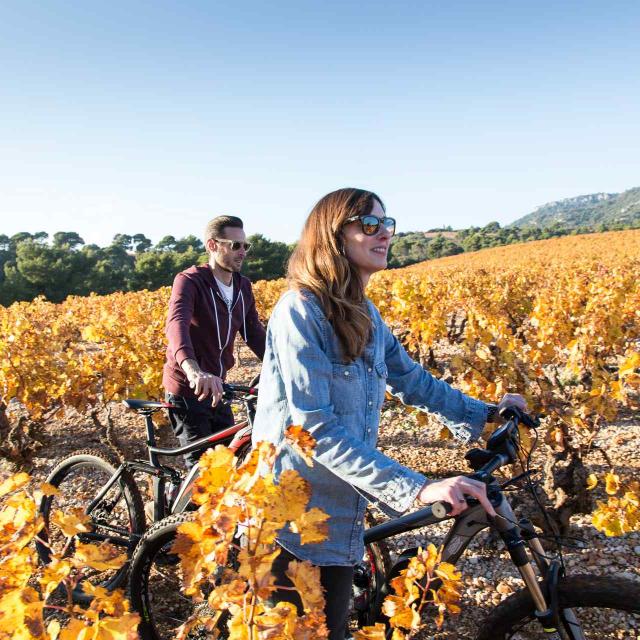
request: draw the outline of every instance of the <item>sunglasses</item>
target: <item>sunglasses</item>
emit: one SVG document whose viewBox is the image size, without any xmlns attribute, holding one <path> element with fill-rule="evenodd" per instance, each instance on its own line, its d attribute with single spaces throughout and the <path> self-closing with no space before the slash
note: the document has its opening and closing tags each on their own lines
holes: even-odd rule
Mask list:
<svg viewBox="0 0 640 640">
<path fill-rule="evenodd" d="M 360 220 L 363 234 L 371 236 L 377 234 L 382 224 L 393 237 L 395 233 L 396 222 L 394 218 L 388 217 L 379 218 L 371 213 L 367 215 L 359 215 L 350 217 L 345 220 L 345 224 L 346 224 Z"/>
<path fill-rule="evenodd" d="M 221 243 L 230 245 L 231 250 L 235 252 L 236 251 L 240 250 L 240 248 L 244 248 L 245 252 L 249 252 L 251 248 L 252 244 L 247 242 L 236 241 L 228 239 L 215 238 L 215 241 Z"/>
</svg>

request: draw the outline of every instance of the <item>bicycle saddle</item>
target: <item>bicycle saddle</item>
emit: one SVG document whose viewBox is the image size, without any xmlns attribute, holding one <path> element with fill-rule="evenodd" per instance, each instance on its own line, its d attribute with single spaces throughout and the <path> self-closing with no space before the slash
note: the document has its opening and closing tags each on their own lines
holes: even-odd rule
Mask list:
<svg viewBox="0 0 640 640">
<path fill-rule="evenodd" d="M 184 408 L 168 402 L 133 399 L 126 399 L 121 402 L 130 409 L 137 411 L 156 411 L 160 409 L 179 409 Z"/>
</svg>

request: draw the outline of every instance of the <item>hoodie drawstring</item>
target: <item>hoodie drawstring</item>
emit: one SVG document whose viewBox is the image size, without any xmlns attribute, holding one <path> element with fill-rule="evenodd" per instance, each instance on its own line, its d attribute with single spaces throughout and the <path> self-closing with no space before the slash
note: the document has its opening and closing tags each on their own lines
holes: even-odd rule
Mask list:
<svg viewBox="0 0 640 640">
<path fill-rule="evenodd" d="M 220 332 L 216 301 L 215 300 L 215 296 L 212 288 L 210 288 L 211 298 L 212 296 L 212 302 L 214 310 L 217 330 L 218 336 L 219 349 L 222 350 L 221 336 Z"/>
<path fill-rule="evenodd" d="M 246 316 L 244 299 L 243 294 L 241 289 L 240 291 L 240 295 L 242 302 L 242 307 L 243 327 L 244 333 L 243 337 L 246 344 L 247 339 L 246 320 Z"/>
</svg>

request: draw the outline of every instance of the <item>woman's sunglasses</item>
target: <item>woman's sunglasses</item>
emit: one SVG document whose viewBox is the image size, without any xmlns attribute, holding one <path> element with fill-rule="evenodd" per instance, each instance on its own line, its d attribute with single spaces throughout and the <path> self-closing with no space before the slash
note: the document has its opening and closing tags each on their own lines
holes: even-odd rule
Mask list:
<svg viewBox="0 0 640 640">
<path fill-rule="evenodd" d="M 395 231 L 396 222 L 394 218 L 388 217 L 379 218 L 371 213 L 367 215 L 359 215 L 350 217 L 345 220 L 345 224 L 346 224 L 360 220 L 363 234 L 371 236 L 377 234 L 382 224 L 389 233 L 393 236 Z"/>
<path fill-rule="evenodd" d="M 244 248 L 245 252 L 249 252 L 251 248 L 252 244 L 247 242 L 236 241 L 228 239 L 223 239 L 215 238 L 215 241 L 221 243 L 230 245 L 231 251 L 238 251 L 241 247 Z"/>
</svg>

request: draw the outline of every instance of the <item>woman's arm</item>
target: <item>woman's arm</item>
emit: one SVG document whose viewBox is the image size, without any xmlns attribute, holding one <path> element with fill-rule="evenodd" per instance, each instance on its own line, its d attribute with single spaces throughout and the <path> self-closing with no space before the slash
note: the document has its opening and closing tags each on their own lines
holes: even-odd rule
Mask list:
<svg viewBox="0 0 640 640">
<path fill-rule="evenodd" d="M 385 360 L 388 371 L 388 378 L 387 382 L 392 394 L 396 396 L 404 403 L 423 410 L 439 414 L 447 420 L 447 426 L 456 438 L 466 443 L 478 438 L 487 421 L 488 407 L 484 402 L 468 397 L 445 382 L 436 378 L 426 371 L 408 355 L 403 347 L 380 318 L 384 332 L 385 348 Z"/>
</svg>

